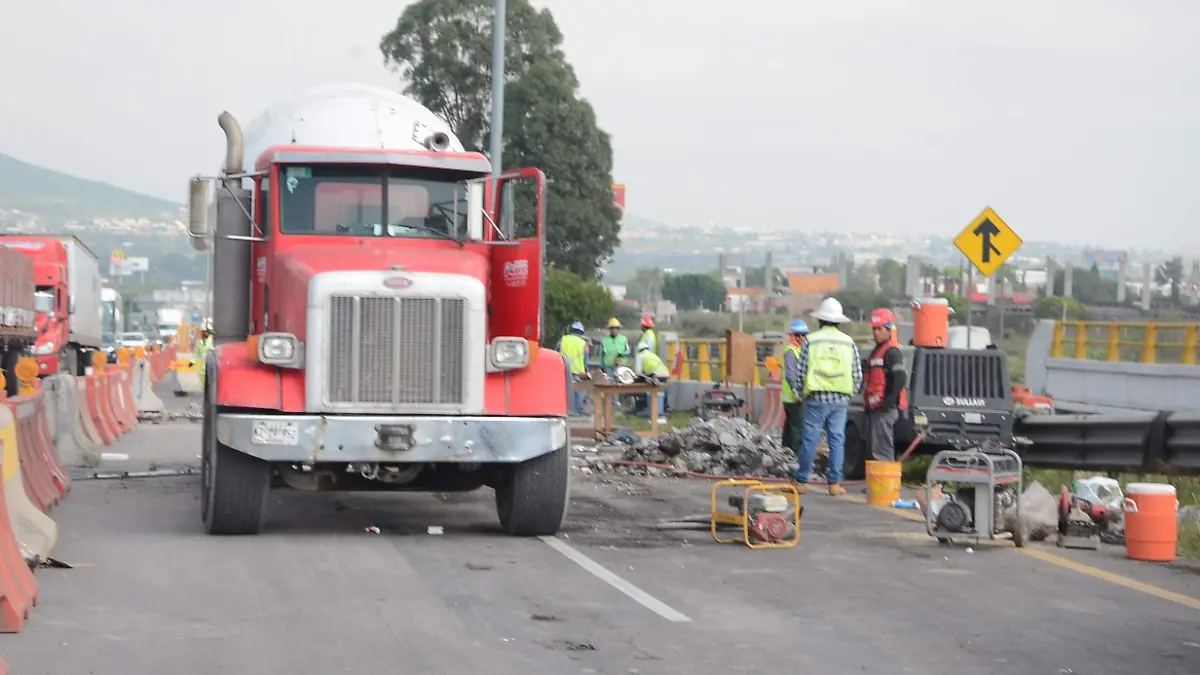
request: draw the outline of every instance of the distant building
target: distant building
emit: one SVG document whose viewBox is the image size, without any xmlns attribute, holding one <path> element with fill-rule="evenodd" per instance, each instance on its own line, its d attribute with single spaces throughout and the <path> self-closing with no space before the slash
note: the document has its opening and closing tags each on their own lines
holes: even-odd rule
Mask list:
<svg viewBox="0 0 1200 675">
<path fill-rule="evenodd" d="M 839 274 L 824 274 L 790 273 L 788 277 L 788 286 L 792 295 L 825 297 L 836 293 L 839 287 Z"/>
</svg>

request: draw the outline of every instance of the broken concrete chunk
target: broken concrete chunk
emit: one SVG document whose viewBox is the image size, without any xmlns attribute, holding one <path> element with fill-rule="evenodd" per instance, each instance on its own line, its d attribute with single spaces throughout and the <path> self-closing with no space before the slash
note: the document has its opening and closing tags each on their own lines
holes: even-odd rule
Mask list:
<svg viewBox="0 0 1200 675">
<path fill-rule="evenodd" d="M 622 456 L 623 460 L 667 464 L 679 470 L 716 475 L 738 475 L 785 478 L 794 472 L 797 464 L 795 455 L 769 434 L 763 433 L 753 424 L 741 418 L 718 417 L 707 421 L 695 418 L 685 427 L 662 434 L 658 439 L 643 439 L 625 449 Z M 633 467 L 631 473 L 650 473 Z"/>
</svg>

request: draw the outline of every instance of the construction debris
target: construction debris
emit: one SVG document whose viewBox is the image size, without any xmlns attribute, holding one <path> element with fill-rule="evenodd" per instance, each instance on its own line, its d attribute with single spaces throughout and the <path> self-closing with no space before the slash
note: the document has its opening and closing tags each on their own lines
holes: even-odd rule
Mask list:
<svg viewBox="0 0 1200 675">
<path fill-rule="evenodd" d="M 688 426 L 662 434 L 657 439 L 641 439 L 635 444 L 627 447 L 622 454 L 622 460 L 668 465 L 677 473 L 688 472 L 715 475 L 729 475 L 784 478 L 793 474 L 797 465 L 795 454 L 781 446 L 779 441 L 758 429 L 755 425 L 741 418 L 717 417 L 706 421 L 694 417 Z M 622 467 L 630 473 L 668 473 L 660 468 L 657 472 L 643 467 Z"/>
</svg>

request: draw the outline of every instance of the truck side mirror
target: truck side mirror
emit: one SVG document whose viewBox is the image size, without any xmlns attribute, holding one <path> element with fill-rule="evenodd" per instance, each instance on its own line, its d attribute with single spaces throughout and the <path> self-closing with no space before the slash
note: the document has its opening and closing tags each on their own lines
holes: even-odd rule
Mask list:
<svg viewBox="0 0 1200 675">
<path fill-rule="evenodd" d="M 70 297 L 68 301 L 68 314 L 73 315 L 76 313 L 76 301 L 74 297 Z"/>
<path fill-rule="evenodd" d="M 196 177 L 189 180 L 188 215 L 188 232 L 194 249 L 199 251 L 208 250 L 210 233 L 208 216 L 209 204 L 209 181 L 203 178 Z"/>
</svg>

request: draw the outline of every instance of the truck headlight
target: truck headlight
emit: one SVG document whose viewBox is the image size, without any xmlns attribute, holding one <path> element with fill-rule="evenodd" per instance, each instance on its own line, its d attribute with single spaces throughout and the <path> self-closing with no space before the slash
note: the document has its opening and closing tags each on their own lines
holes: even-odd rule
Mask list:
<svg viewBox="0 0 1200 675">
<path fill-rule="evenodd" d="M 35 355 L 48 355 L 56 352 L 56 344 L 53 342 L 47 342 L 35 347 L 33 351 Z"/>
<path fill-rule="evenodd" d="M 265 364 L 288 368 L 300 368 L 302 364 L 302 353 L 298 339 L 294 335 L 287 333 L 262 333 L 258 338 L 257 354 L 259 361 Z"/>
<path fill-rule="evenodd" d="M 525 339 L 512 337 L 498 337 L 493 340 L 489 349 L 489 367 L 494 371 L 516 369 L 528 365 L 529 359 L 529 345 Z"/>
</svg>

